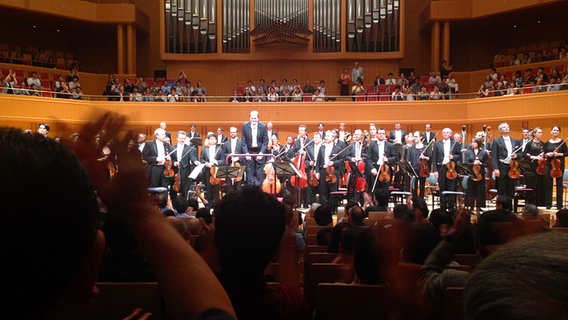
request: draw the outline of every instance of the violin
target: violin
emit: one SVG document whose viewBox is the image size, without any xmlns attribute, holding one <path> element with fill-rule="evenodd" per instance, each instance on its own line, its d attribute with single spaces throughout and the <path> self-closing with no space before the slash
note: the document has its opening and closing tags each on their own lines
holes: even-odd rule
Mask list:
<svg viewBox="0 0 568 320">
<path fill-rule="evenodd" d="M 181 186 L 180 185 L 180 177 L 179 173 L 176 173 L 174 177 L 174 180 L 173 189 L 176 193 L 180 191 Z"/>
<path fill-rule="evenodd" d="M 379 181 L 384 182 L 390 181 L 391 179 L 390 172 L 390 168 L 388 164 L 384 163 L 383 164 L 380 169 L 379 177 Z"/>
<path fill-rule="evenodd" d="M 520 176 L 519 164 L 518 161 L 514 160 L 511 160 L 509 164 L 509 170 L 508 174 L 509 178 L 514 179 L 518 179 Z"/>
<path fill-rule="evenodd" d="M 355 188 L 356 192 L 360 192 L 364 191 L 367 187 L 366 179 L 363 177 L 356 177 L 355 182 Z M 358 167 L 359 172 L 364 174 L 365 170 L 365 162 L 361 161 L 360 160 L 357 164 L 357 169 Z"/>
<path fill-rule="evenodd" d="M 326 182 L 331 183 L 335 183 L 337 182 L 337 178 L 335 174 L 335 170 L 334 166 L 330 166 L 326 168 Z"/>
<path fill-rule="evenodd" d="M 455 169 L 456 163 L 453 161 L 449 161 L 446 165 L 447 170 L 446 174 L 446 178 L 450 180 L 456 179 L 458 175 L 456 170 Z"/>
<path fill-rule="evenodd" d="M 475 164 L 472 166 L 472 170 L 474 174 L 474 175 L 472 178 L 472 180 L 478 182 L 482 180 L 483 180 L 484 177 L 482 176 L 480 172 L 481 172 L 481 165 L 477 164 Z"/>
<path fill-rule="evenodd" d="M 171 160 L 165 160 L 164 162 L 164 166 L 165 168 L 163 174 L 166 177 L 172 177 L 176 174 L 175 173 L 173 169 L 173 164 Z"/>
<path fill-rule="evenodd" d="M 313 187 L 317 187 L 319 183 L 319 179 L 317 177 L 316 171 L 317 170 L 314 169 L 310 170 L 310 183 Z"/>
<path fill-rule="evenodd" d="M 217 175 L 218 167 L 216 166 L 211 166 L 210 169 L 210 183 L 213 184 L 220 184 L 221 180 L 221 178 L 217 178 L 216 175 Z"/>
<path fill-rule="evenodd" d="M 430 175 L 430 170 L 428 165 L 428 161 L 425 159 L 421 159 L 419 160 L 420 172 L 420 176 L 424 178 L 428 178 Z"/>
<path fill-rule="evenodd" d="M 551 163 L 552 167 L 550 172 L 550 176 L 553 178 L 558 178 L 562 177 L 563 173 L 561 169 L 561 161 L 557 158 L 553 159 L 552 158 Z"/>
<path fill-rule="evenodd" d="M 536 169 L 536 173 L 540 175 L 545 175 L 546 173 L 546 169 L 545 164 L 546 166 L 546 161 L 542 153 L 541 155 L 542 159 L 538 160 L 538 165 Z"/>
<path fill-rule="evenodd" d="M 272 163 L 267 163 L 264 168 L 264 171 L 266 175 L 265 181 L 264 179 L 261 189 L 266 193 L 273 194 L 278 194 L 281 190 L 281 184 L 280 180 L 276 179 L 275 174 L 274 167 L 273 169 Z"/>
</svg>

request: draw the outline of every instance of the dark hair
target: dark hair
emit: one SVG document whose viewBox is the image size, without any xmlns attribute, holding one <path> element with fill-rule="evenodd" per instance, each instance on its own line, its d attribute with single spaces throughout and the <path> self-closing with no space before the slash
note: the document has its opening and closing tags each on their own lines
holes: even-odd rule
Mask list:
<svg viewBox="0 0 568 320">
<path fill-rule="evenodd" d="M 218 256 L 222 269 L 222 273 L 225 279 L 229 278 L 233 281 L 247 281 L 262 275 L 265 268 L 276 253 L 283 235 L 285 224 L 285 208 L 274 196 L 262 192 L 260 188 L 250 187 L 239 192 L 226 195 L 217 206 L 215 210 L 215 239 L 218 250 Z"/>
<path fill-rule="evenodd" d="M 194 211 L 198 211 L 199 207 L 199 204 L 197 199 L 192 197 L 187 200 L 188 206 L 189 208 L 190 206 L 193 210 Z"/>
<path fill-rule="evenodd" d="M 556 212 L 556 222 L 555 226 L 558 227 L 568 227 L 568 209 L 561 209 Z"/>
<path fill-rule="evenodd" d="M 464 289 L 464 302 L 465 314 L 470 320 L 487 319 L 566 319 L 568 315 L 568 291 L 565 286 L 568 281 L 568 257 L 566 253 L 568 249 L 568 234 L 553 232 L 549 232 L 532 237 L 528 237 L 505 246 L 482 261 L 468 279 Z"/>
<path fill-rule="evenodd" d="M 317 245 L 324 246 L 328 246 L 331 240 L 332 232 L 333 228 L 331 227 L 324 227 L 317 232 L 316 237 Z"/>
<path fill-rule="evenodd" d="M 425 200 L 423 198 L 417 197 L 412 197 L 412 204 L 415 211 L 418 210 L 422 213 L 423 218 L 427 218 L 429 213 L 429 210 Z"/>
<path fill-rule="evenodd" d="M 362 208 L 358 205 L 354 205 L 350 210 L 350 223 L 355 226 L 363 226 L 364 224 L 364 212 Z"/>
<path fill-rule="evenodd" d="M 327 206 L 320 206 L 315 210 L 314 214 L 314 218 L 317 225 L 322 226 L 326 226 L 331 224 L 333 220 L 332 217 L 332 212 L 331 207 Z"/>
<path fill-rule="evenodd" d="M 441 225 L 450 225 L 454 224 L 452 218 L 448 212 L 440 208 L 439 208 L 432 210 L 432 211 L 429 216 L 429 220 L 432 225 L 438 230 L 440 230 Z"/>
<path fill-rule="evenodd" d="M 436 246 L 441 239 L 440 231 L 432 225 L 428 223 L 415 223 L 410 226 L 410 232 L 403 251 L 404 261 L 408 263 L 423 264 L 429 254 Z"/>
<path fill-rule="evenodd" d="M 211 214 L 210 209 L 206 208 L 201 208 L 197 210 L 196 214 L 196 218 L 203 218 L 204 222 L 209 225 L 210 224 L 212 223 L 213 219 Z"/>
<path fill-rule="evenodd" d="M 178 214 L 181 214 L 186 212 L 188 207 L 188 201 L 183 197 L 179 196 L 175 198 L 172 204 L 173 208 L 177 211 Z"/>
<path fill-rule="evenodd" d="M 88 176 L 76 158 L 61 144 L 37 134 L 23 134 L 20 129 L 10 128 L 0 128 L 0 143 L 2 150 L 0 154 L 0 179 L 5 186 L 9 186 L 12 190 L 11 194 L 0 197 L 0 204 L 2 219 L 0 226 L 0 251 L 6 263 L 1 264 L 0 272 L 5 276 L 2 284 L 3 298 L 0 304 L 0 318 L 44 318 L 44 314 L 48 308 L 55 305 L 70 284 L 85 256 L 93 250 L 96 231 L 100 219 L 96 196 Z M 30 194 L 35 198 L 30 201 Z"/>
</svg>

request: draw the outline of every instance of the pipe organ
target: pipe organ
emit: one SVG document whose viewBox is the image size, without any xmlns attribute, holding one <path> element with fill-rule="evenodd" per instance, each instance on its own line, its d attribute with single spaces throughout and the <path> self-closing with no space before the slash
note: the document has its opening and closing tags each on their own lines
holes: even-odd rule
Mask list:
<svg viewBox="0 0 568 320">
<path fill-rule="evenodd" d="M 197 53 L 250 53 L 253 45 L 254 50 L 263 49 L 289 48 L 317 53 L 336 52 L 395 52 L 400 50 L 400 16 L 402 0 L 163 0 L 166 53 L 192 54 Z"/>
</svg>

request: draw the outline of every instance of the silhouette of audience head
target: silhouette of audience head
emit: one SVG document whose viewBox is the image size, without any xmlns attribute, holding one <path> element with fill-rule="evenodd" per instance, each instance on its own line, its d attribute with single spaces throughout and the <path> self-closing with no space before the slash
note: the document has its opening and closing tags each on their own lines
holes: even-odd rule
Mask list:
<svg viewBox="0 0 568 320">
<path fill-rule="evenodd" d="M 526 204 L 522 212 L 522 217 L 526 220 L 536 220 L 538 219 L 539 211 L 538 207 L 536 205 L 532 204 Z"/>
<path fill-rule="evenodd" d="M 222 279 L 226 282 L 237 282 L 244 283 L 250 281 L 256 283 L 259 278 L 263 276 L 264 269 L 275 255 L 279 247 L 285 228 L 285 208 L 276 198 L 263 192 L 258 188 L 244 188 L 241 192 L 226 195 L 215 209 L 215 236 L 218 252 L 218 257 L 222 270 Z"/>
<path fill-rule="evenodd" d="M 353 246 L 353 251 L 354 269 L 359 283 L 364 284 L 381 284 L 385 282 L 386 274 L 385 270 L 386 266 L 384 253 L 376 238 L 376 230 L 373 228 L 363 228 L 360 234 L 355 239 Z"/>
<path fill-rule="evenodd" d="M 504 246 L 498 251 L 486 258 L 478 265 L 465 285 L 464 294 L 465 313 L 468 319 L 474 320 L 483 319 L 568 319 L 568 291 L 566 287 L 568 280 L 568 234 L 554 232 L 550 232 L 531 237 L 524 238 Z"/>
<path fill-rule="evenodd" d="M 4 258 L 9 260 L 1 264 L 0 271 L 5 276 L 2 287 L 3 298 L 0 303 L 0 319 L 43 319 L 52 317 L 60 319 L 73 319 L 84 318 L 92 299 L 97 293 L 95 283 L 99 262 L 104 250 L 104 236 L 98 228 L 100 219 L 96 196 L 87 174 L 78 161 L 64 146 L 38 134 L 25 134 L 14 128 L 0 128 L 0 143 L 2 150 L 0 154 L 0 178 L 3 184 L 12 188 L 13 192 L 0 198 L 2 216 L 0 250 Z M 35 200 L 30 201 L 31 194 Z"/>
<path fill-rule="evenodd" d="M 556 214 L 556 221 L 554 226 L 557 227 L 568 227 L 568 209 L 560 209 L 562 210 L 558 210 Z"/>
<path fill-rule="evenodd" d="M 322 226 L 326 226 L 331 225 L 331 224 L 333 220 L 332 215 L 332 211 L 331 207 L 327 206 L 320 206 L 315 210 L 314 214 L 314 218 L 317 225 Z"/>
</svg>

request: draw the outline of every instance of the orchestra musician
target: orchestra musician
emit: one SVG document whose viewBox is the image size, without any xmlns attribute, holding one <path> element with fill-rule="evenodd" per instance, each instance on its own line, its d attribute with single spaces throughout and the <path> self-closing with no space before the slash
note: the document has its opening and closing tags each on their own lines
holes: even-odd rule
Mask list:
<svg viewBox="0 0 568 320">
<path fill-rule="evenodd" d="M 223 147 L 217 144 L 217 139 L 215 134 L 209 134 L 207 138 L 208 140 L 208 145 L 204 147 L 201 153 L 200 162 L 204 164 L 203 173 L 204 180 L 206 187 L 206 198 L 209 203 L 213 203 L 217 202 L 219 193 L 219 184 L 212 182 L 212 174 L 211 169 L 225 164 L 225 155 L 223 151 Z M 224 179 L 224 177 L 216 177 L 219 178 Z"/>
<path fill-rule="evenodd" d="M 456 200 L 453 196 L 446 198 L 442 191 L 456 191 L 458 179 L 448 179 L 447 174 L 449 169 L 448 166 L 452 166 L 452 161 L 455 169 L 456 161 L 461 161 L 461 145 L 457 144 L 452 137 L 452 131 L 449 127 L 442 130 L 442 140 L 437 141 L 434 143 L 434 147 L 432 155 L 433 171 L 435 176 L 438 180 L 438 184 L 440 193 L 440 198 L 441 208 L 444 210 L 454 208 Z"/>
<path fill-rule="evenodd" d="M 168 184 L 168 178 L 164 176 L 164 164 L 166 160 L 170 160 L 168 154 L 172 149 L 170 144 L 166 142 L 166 131 L 160 127 L 154 130 L 154 141 L 146 142 L 142 154 L 143 160 L 147 162 L 148 166 L 149 187 L 162 187 L 167 188 Z"/>
<path fill-rule="evenodd" d="M 367 159 L 367 147 L 363 140 L 363 135 L 362 130 L 356 129 L 353 133 L 352 138 L 352 142 L 346 152 L 345 158 L 349 160 L 351 165 L 353 165 L 358 168 L 363 167 L 366 169 L 361 172 L 364 180 L 368 175 L 369 171 L 366 167 Z M 357 196 L 355 200 L 359 200 Z M 363 166 L 360 166 L 362 162 Z M 353 179 L 354 182 L 354 178 L 349 178 Z"/>
<path fill-rule="evenodd" d="M 319 172 L 319 185 L 320 201 L 322 205 L 328 205 L 330 192 L 336 191 L 338 187 L 339 176 L 339 168 L 343 162 L 343 155 L 339 153 L 343 150 L 336 144 L 334 144 L 334 136 L 333 132 L 328 130 L 325 135 L 325 142 L 319 151 L 317 161 Z"/>
<path fill-rule="evenodd" d="M 551 209 L 552 203 L 552 194 L 553 186 L 556 185 L 556 205 L 557 209 L 561 209 L 563 204 L 563 175 L 565 168 L 565 158 L 568 153 L 568 148 L 565 141 L 560 138 L 561 127 L 554 125 L 551 130 L 551 137 L 545 144 L 544 150 L 547 161 L 546 166 L 547 187 L 546 202 L 546 207 Z M 559 171 L 559 177 L 553 177 L 552 175 L 554 171 Z"/>
<path fill-rule="evenodd" d="M 432 127 L 430 123 L 427 123 L 425 126 L 425 130 L 423 134 L 424 138 L 424 142 L 426 145 L 430 143 L 431 140 L 436 140 L 435 135 L 435 133 L 431 131 Z"/>
<path fill-rule="evenodd" d="M 191 172 L 191 164 L 197 160 L 198 156 L 197 149 L 193 146 L 187 145 L 186 141 L 187 137 L 185 131 L 178 131 L 177 136 L 177 142 L 176 151 L 172 153 L 171 157 L 173 162 L 174 170 L 179 177 L 180 190 L 179 191 L 182 196 L 187 197 L 190 186 L 189 176 Z"/>
<path fill-rule="evenodd" d="M 499 125 L 498 129 L 501 135 L 500 137 L 493 140 L 491 147 L 491 156 L 493 169 L 493 173 L 496 178 L 496 182 L 498 186 L 498 196 L 506 196 L 509 202 L 507 209 L 512 210 L 512 199 L 514 198 L 517 179 L 510 178 L 508 174 L 510 169 L 510 161 L 522 157 L 522 153 L 521 149 L 522 145 L 520 140 L 510 137 L 510 128 L 508 123 L 504 122 Z"/>
<path fill-rule="evenodd" d="M 337 131 L 337 135 L 336 139 L 344 142 L 348 142 L 351 140 L 351 136 L 350 133 L 345 130 L 346 124 L 342 122 L 342 123 L 339 124 L 339 130 Z"/>
<path fill-rule="evenodd" d="M 526 202 L 534 204 L 537 206 L 546 206 L 546 160 L 544 156 L 544 151 L 545 145 L 542 140 L 543 130 L 539 127 L 535 127 L 532 132 L 532 141 L 529 141 L 526 145 L 523 152 L 524 156 L 530 163 L 531 170 L 525 174 L 525 180 L 527 187 L 533 189 L 533 192 L 527 194 L 527 196 L 532 195 Z M 544 166 L 539 170 L 538 171 L 539 166 Z"/>
<path fill-rule="evenodd" d="M 390 179 L 384 181 L 380 181 L 380 175 L 383 165 L 389 165 L 389 174 L 392 178 L 392 167 L 397 161 L 397 157 L 392 144 L 388 142 L 385 128 L 379 127 L 377 131 L 377 141 L 371 144 L 368 150 L 367 159 L 367 165 L 369 174 L 367 184 L 370 191 L 377 195 L 379 190 L 383 190 L 381 194 L 388 194 L 388 189 L 391 183 Z"/>
<path fill-rule="evenodd" d="M 419 131 L 415 131 L 412 136 L 414 140 L 414 145 L 410 148 L 409 155 L 409 161 L 414 171 L 417 175 L 414 180 L 412 190 L 413 197 L 419 197 L 423 199 L 424 197 L 426 177 L 421 176 L 420 173 L 423 165 L 428 169 L 430 168 L 430 163 L 431 151 L 424 143 L 424 134 Z M 422 165 L 420 164 L 422 159 Z"/>
<path fill-rule="evenodd" d="M 472 170 L 475 174 L 475 176 L 469 176 L 467 182 L 468 186 L 466 192 L 466 199 L 465 197 L 466 206 L 470 208 L 476 208 L 479 212 L 483 206 L 485 208 L 486 200 L 486 183 L 485 176 L 487 164 L 489 160 L 489 157 L 486 151 L 483 147 L 483 138 L 472 138 L 471 148 L 466 151 L 464 158 L 464 163 L 472 165 Z"/>
<path fill-rule="evenodd" d="M 313 143 L 306 147 L 306 165 L 308 172 L 308 181 L 307 195 L 308 203 L 312 203 L 316 202 L 316 195 L 318 194 L 319 186 L 319 168 L 321 165 L 317 163 L 318 157 L 322 144 L 322 135 L 318 132 L 313 133 Z M 314 180 L 318 180 L 318 184 L 314 186 Z"/>
<path fill-rule="evenodd" d="M 243 143 L 243 153 L 250 154 L 252 155 L 246 157 L 246 166 L 247 184 L 261 187 L 264 179 L 264 167 L 265 161 L 264 157 L 258 156 L 253 156 L 256 154 L 265 154 L 267 150 L 268 139 L 265 125 L 259 122 L 259 115 L 258 111 L 254 110 L 250 112 L 249 119 L 250 121 L 244 124 L 241 131 Z"/>
<path fill-rule="evenodd" d="M 224 143 L 222 152 L 226 155 L 233 154 L 243 154 L 242 140 L 238 136 L 238 131 L 236 127 L 230 127 L 230 136 L 228 140 Z M 227 183 L 227 193 L 232 192 L 238 190 L 240 186 L 239 182 L 232 181 L 231 183 Z M 239 166 L 243 163 L 242 158 L 235 156 L 229 158 L 229 165 L 234 166 Z"/>
<path fill-rule="evenodd" d="M 297 161 L 305 163 L 306 153 L 305 149 L 307 145 L 311 144 L 311 140 L 307 134 L 307 125 L 301 124 L 298 128 L 298 136 L 288 153 L 288 158 L 292 161 L 297 160 Z M 308 202 L 307 192 L 307 188 L 299 188 L 299 190 L 296 190 L 296 186 L 291 186 L 295 192 L 299 191 L 299 201 L 298 205 L 302 204 L 304 207 L 308 207 L 309 203 Z M 301 167 L 301 163 L 295 162 L 296 166 L 299 168 Z M 307 177 L 308 172 L 306 172 Z"/>
</svg>

